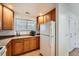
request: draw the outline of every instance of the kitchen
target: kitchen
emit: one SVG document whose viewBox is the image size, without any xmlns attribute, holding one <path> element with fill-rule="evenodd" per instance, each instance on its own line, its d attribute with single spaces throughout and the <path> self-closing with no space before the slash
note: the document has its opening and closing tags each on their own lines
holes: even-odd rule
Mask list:
<svg viewBox="0 0 79 59">
<path fill-rule="evenodd" d="M 0 55 L 3 56 L 20 56 L 26 53 L 26 54 L 33 51 L 40 50 L 39 55 L 37 56 L 46 55 L 44 56 L 51 55 L 55 56 L 55 46 L 54 48 L 55 44 L 55 30 L 56 14 L 56 7 L 54 3 L 45 3 L 47 4 L 43 3 L 39 4 L 38 3 L 34 4 L 36 3 L 29 3 L 21 4 L 13 3 L 15 4 L 3 3 L 5 4 L 0 4 Z M 43 42 L 44 36 L 47 39 L 47 38 L 51 40 L 45 40 Z M 43 33 L 44 31 L 48 33 Z M 51 43 L 48 41 L 52 41 Z M 52 46 L 50 45 L 48 44 L 52 44 Z M 44 26 L 42 25 L 45 24 Z M 32 54 L 31 56 L 33 56 Z M 49 49 L 46 49 L 47 48 Z"/>
<path fill-rule="evenodd" d="M 70 4 L 66 4 L 62 3 L 64 4 L 59 3 L 61 4 L 51 3 L 12 3 L 14 4 L 10 3 L 1 3 L 0 6 L 0 56 L 79 56 L 79 19 L 78 21 L 79 17 L 78 18 L 79 14 L 78 12 L 79 10 L 77 7 L 79 7 L 79 4 L 74 4 L 68 3 Z"/>
</svg>

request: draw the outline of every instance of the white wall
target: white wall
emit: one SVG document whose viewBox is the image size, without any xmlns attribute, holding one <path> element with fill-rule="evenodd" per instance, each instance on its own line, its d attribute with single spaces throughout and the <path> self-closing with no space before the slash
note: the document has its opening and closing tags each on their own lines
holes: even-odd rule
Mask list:
<svg viewBox="0 0 79 59">
<path fill-rule="evenodd" d="M 58 37 L 56 41 L 57 41 L 57 55 L 66 56 L 70 54 L 68 53 L 76 47 L 76 45 L 77 34 L 76 29 L 76 15 L 71 11 L 74 9 L 70 8 L 70 4 L 58 4 L 57 7 L 57 28 L 58 26 L 57 31 L 57 37 Z"/>
<path fill-rule="evenodd" d="M 0 36 L 3 36 L 14 35 L 16 34 L 14 30 L 1 30 L 0 32 Z"/>
</svg>

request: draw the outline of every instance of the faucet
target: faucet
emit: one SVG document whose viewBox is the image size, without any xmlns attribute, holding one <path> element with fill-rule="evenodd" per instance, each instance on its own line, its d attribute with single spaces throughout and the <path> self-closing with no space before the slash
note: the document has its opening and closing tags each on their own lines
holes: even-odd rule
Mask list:
<svg viewBox="0 0 79 59">
<path fill-rule="evenodd" d="M 16 36 L 20 36 L 20 32 L 16 31 Z"/>
</svg>

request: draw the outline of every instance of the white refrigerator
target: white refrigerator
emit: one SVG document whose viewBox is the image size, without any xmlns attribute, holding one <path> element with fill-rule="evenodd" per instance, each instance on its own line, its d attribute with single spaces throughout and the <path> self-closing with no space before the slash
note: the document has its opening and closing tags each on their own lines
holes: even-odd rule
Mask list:
<svg viewBox="0 0 79 59">
<path fill-rule="evenodd" d="M 44 24 L 40 25 L 40 54 L 42 54 L 44 56 L 55 56 L 55 49 L 56 51 L 55 46 L 55 22 L 53 21 L 49 21 L 51 22 L 48 22 Z"/>
</svg>

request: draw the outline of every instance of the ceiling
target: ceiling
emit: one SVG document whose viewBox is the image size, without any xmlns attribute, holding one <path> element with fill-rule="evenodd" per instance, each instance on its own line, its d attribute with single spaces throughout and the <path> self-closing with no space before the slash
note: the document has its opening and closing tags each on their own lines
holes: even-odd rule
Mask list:
<svg viewBox="0 0 79 59">
<path fill-rule="evenodd" d="M 39 13 L 44 14 L 55 8 L 55 4 L 53 3 L 12 3 L 14 4 L 10 3 L 11 4 L 8 3 L 4 5 L 9 6 L 7 7 L 11 8 L 15 11 L 15 15 L 17 15 L 29 17 L 36 17 L 40 15 L 41 14 Z M 27 15 L 25 12 L 29 12 L 30 14 Z"/>
</svg>

